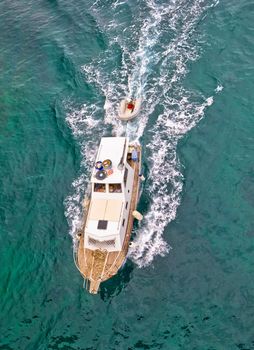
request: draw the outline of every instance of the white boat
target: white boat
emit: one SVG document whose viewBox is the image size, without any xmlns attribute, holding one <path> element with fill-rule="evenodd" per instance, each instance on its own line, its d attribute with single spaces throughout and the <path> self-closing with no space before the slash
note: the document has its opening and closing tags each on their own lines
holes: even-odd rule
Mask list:
<svg viewBox="0 0 254 350">
<path fill-rule="evenodd" d="M 106 280 L 115 275 L 126 259 L 133 225 L 134 216 L 140 219 L 140 214 L 136 210 L 138 198 L 141 166 L 141 146 L 135 143 L 131 143 L 128 138 L 122 137 L 106 137 L 101 139 L 91 178 L 91 194 L 89 199 L 84 202 L 84 218 L 82 227 L 78 234 L 79 238 L 77 250 L 75 254 L 75 264 L 86 281 L 87 288 L 90 293 L 97 293 L 101 282 Z"/>
<path fill-rule="evenodd" d="M 119 110 L 119 114 L 118 118 L 121 120 L 126 121 L 132 120 L 135 116 L 136 117 L 140 110 L 141 106 L 141 98 L 130 100 L 132 99 L 125 99 L 121 101 Z"/>
</svg>

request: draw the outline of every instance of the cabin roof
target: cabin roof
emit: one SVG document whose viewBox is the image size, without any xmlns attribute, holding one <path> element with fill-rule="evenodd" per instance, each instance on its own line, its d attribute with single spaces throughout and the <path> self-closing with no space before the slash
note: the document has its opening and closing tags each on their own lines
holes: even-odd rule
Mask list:
<svg viewBox="0 0 254 350">
<path fill-rule="evenodd" d="M 124 137 L 103 137 L 101 140 L 96 158 L 96 162 L 100 161 L 102 162 L 107 159 L 110 159 L 112 163 L 112 174 L 108 175 L 104 180 L 98 180 L 95 176 L 97 171 L 94 166 L 92 174 L 91 182 L 96 183 L 122 183 L 124 174 L 124 165 L 121 171 L 117 167 L 123 156 L 123 163 L 125 166 L 127 154 L 129 139 Z"/>
<path fill-rule="evenodd" d="M 88 220 L 99 220 L 114 221 L 118 222 L 121 214 L 122 204 L 123 204 L 121 200 L 116 200 L 108 199 L 110 200 L 102 199 L 93 199 L 91 202 L 90 210 L 89 211 Z"/>
<path fill-rule="evenodd" d="M 87 219 L 86 226 L 86 233 L 87 233 L 101 237 L 106 236 L 115 235 L 119 232 L 119 228 L 122 210 L 124 203 L 120 200 L 111 200 L 99 199 L 95 199 L 91 201 L 91 203 Z"/>
</svg>

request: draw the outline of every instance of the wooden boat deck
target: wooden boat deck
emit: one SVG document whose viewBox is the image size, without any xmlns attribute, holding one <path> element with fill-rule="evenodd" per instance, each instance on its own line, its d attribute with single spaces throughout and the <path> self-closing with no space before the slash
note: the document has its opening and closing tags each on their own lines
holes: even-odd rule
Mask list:
<svg viewBox="0 0 254 350">
<path fill-rule="evenodd" d="M 134 185 L 130 204 L 130 208 L 125 237 L 121 251 L 109 252 L 108 251 L 99 249 L 95 250 L 84 248 L 84 230 L 79 242 L 76 256 L 75 258 L 77 266 L 84 279 L 89 281 L 88 286 L 89 293 L 96 294 L 98 291 L 100 283 L 110 278 L 116 274 L 125 261 L 127 254 L 133 226 L 133 219 L 132 213 L 136 208 L 138 199 L 139 185 L 140 180 L 139 177 L 139 169 L 141 161 L 141 149 L 139 146 L 138 150 L 139 162 L 134 162 L 128 159 L 128 163 L 134 168 Z M 85 228 L 85 221 L 84 226 Z"/>
</svg>

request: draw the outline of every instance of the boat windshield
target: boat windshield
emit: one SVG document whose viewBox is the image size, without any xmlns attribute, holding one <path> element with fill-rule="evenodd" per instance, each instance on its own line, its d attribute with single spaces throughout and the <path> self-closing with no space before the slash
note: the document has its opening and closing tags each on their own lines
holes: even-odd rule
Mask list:
<svg viewBox="0 0 254 350">
<path fill-rule="evenodd" d="M 106 186 L 105 184 L 95 183 L 94 186 L 94 192 L 104 192 L 105 194 L 106 190 Z"/>
<path fill-rule="evenodd" d="M 112 193 L 122 193 L 122 188 L 121 184 L 109 184 L 109 192 Z"/>
</svg>

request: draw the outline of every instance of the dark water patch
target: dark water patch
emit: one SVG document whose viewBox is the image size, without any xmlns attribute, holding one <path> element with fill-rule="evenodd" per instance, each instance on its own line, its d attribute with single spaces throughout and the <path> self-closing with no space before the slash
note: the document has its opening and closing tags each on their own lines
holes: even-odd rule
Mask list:
<svg viewBox="0 0 254 350">
<path fill-rule="evenodd" d="M 109 280 L 104 282 L 101 286 L 100 295 L 103 301 L 109 301 L 114 297 L 121 293 L 124 288 L 126 288 L 126 287 L 131 279 L 131 275 L 134 268 L 134 265 L 132 261 L 127 260 L 124 265 L 119 271 L 117 275 L 116 275 Z"/>
<path fill-rule="evenodd" d="M 3 350 L 13 350 L 13 348 L 12 348 L 7 344 L 5 344 L 1 345 L 0 343 L 0 349 Z"/>
</svg>

